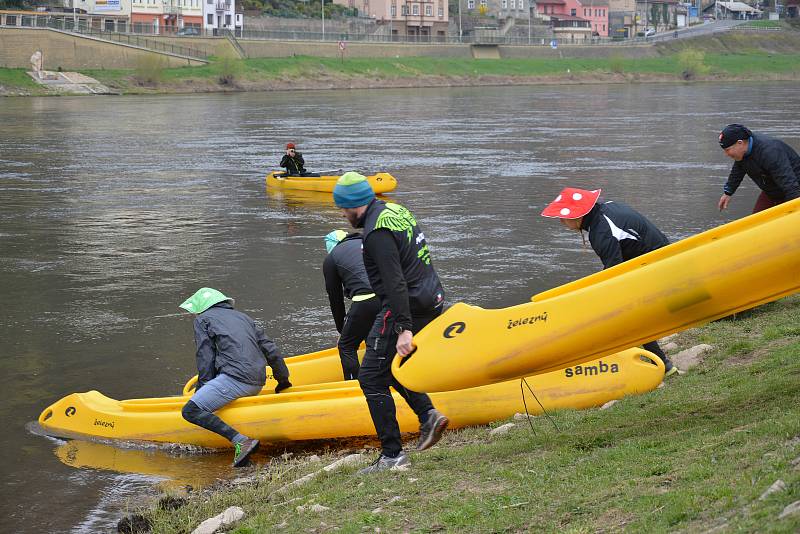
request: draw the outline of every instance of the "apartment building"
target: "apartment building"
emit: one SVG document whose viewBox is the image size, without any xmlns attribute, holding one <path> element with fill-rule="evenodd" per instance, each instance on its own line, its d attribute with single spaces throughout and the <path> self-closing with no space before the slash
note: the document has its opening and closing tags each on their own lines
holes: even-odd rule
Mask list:
<svg viewBox="0 0 800 534">
<path fill-rule="evenodd" d="M 445 39 L 448 29 L 448 0 L 332 0 L 337 4 L 358 9 L 359 15 L 369 17 L 388 27 L 388 32 L 393 36 L 402 36 L 417 37 L 424 41 L 438 38 Z"/>
</svg>

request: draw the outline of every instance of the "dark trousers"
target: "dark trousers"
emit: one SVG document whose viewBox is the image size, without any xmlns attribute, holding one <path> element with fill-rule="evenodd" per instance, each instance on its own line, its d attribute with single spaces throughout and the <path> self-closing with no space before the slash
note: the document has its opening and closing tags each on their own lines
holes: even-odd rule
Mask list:
<svg viewBox="0 0 800 534">
<path fill-rule="evenodd" d="M 667 358 L 666 354 L 663 351 L 657 341 L 652 341 L 642 345 L 643 348 L 648 351 L 653 353 L 657 356 L 666 364 Z"/>
<path fill-rule="evenodd" d="M 391 365 L 395 354 L 398 335 L 394 331 L 394 320 L 389 310 L 384 307 L 376 318 L 367 339 L 367 349 L 361 365 L 358 378 L 367 402 L 371 417 L 382 446 L 382 455 L 396 457 L 402 450 L 401 432 L 396 417 L 396 405 L 389 389 L 392 386 L 406 401 L 418 417 L 421 424 L 425 422 L 429 410 L 434 409 L 428 394 L 414 392 L 401 385 L 391 373 Z M 427 314 L 413 317 L 412 333 L 417 333 L 442 312 L 438 307 Z"/>
<path fill-rule="evenodd" d="M 367 337 L 380 310 L 380 299 L 376 296 L 362 301 L 353 301 L 346 315 L 338 344 L 338 349 L 343 371 L 344 380 L 357 379 L 360 367 L 357 352 L 358 347 Z"/>
<path fill-rule="evenodd" d="M 757 199 L 753 209 L 752 213 L 756 213 L 775 206 L 782 203 L 772 199 L 768 196 L 762 191 Z"/>
</svg>

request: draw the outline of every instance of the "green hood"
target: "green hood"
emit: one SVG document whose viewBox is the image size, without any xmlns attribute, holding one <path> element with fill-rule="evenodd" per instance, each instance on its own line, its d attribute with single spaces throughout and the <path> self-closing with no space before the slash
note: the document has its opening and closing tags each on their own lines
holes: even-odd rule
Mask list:
<svg viewBox="0 0 800 534">
<path fill-rule="evenodd" d="M 234 299 L 227 297 L 222 293 L 215 289 L 206 287 L 198 290 L 189 298 L 179 305 L 179 307 L 193 314 L 199 314 L 205 311 L 212 306 L 221 302 L 227 301 L 234 305 Z"/>
</svg>

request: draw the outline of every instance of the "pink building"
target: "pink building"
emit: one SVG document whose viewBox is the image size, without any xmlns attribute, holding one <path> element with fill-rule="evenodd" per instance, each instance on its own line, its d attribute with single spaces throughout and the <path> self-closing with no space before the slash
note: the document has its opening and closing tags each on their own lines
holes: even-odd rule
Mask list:
<svg viewBox="0 0 800 534">
<path fill-rule="evenodd" d="M 536 15 L 541 18 L 552 23 L 554 35 L 559 39 L 578 40 L 589 39 L 593 36 L 607 37 L 609 33 L 608 18 L 608 0 L 536 0 Z"/>
<path fill-rule="evenodd" d="M 448 0 L 333 0 L 334 3 L 358 9 L 361 16 L 368 16 L 384 26 L 385 33 L 394 37 L 409 37 L 427 41 L 432 40 L 445 40 L 448 29 Z"/>
</svg>

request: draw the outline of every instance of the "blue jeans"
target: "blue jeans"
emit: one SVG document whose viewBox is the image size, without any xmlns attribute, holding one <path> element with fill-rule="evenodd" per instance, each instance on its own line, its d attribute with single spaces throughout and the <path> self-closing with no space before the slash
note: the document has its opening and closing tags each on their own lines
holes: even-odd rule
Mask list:
<svg viewBox="0 0 800 534">
<path fill-rule="evenodd" d="M 247 384 L 237 380 L 225 374 L 221 374 L 203 385 L 192 397 L 190 400 L 203 410 L 210 412 L 214 412 L 233 401 L 241 397 L 256 395 L 259 393 L 263 386 Z"/>
<path fill-rule="evenodd" d="M 227 375 L 221 374 L 202 386 L 192 397 L 183 408 L 182 415 L 189 422 L 218 434 L 235 443 L 243 441 L 246 437 L 228 425 L 212 412 L 219 409 L 240 397 L 255 395 L 259 393 L 262 386 L 251 385 L 238 381 Z"/>
</svg>

